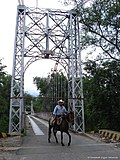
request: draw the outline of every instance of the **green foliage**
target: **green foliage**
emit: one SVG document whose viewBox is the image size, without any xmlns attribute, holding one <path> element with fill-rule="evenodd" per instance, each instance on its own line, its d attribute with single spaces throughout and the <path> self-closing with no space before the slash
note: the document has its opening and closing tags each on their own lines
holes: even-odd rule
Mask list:
<svg viewBox="0 0 120 160">
<path fill-rule="evenodd" d="M 89 73 L 85 75 L 83 80 L 84 84 L 84 93 L 85 101 L 84 99 L 85 105 L 85 114 L 86 124 L 87 130 L 96 130 L 102 128 L 106 128 L 108 129 L 120 131 L 120 125 L 119 127 L 120 121 L 119 115 L 120 111 L 120 65 L 117 61 L 107 62 L 103 62 L 101 65 L 91 61 L 86 65 L 85 70 Z"/>
<path fill-rule="evenodd" d="M 9 115 L 7 107 L 5 112 L 2 112 L 1 110 L 4 108 L 0 107 L 0 127 L 0 131 L 5 132 L 9 131 L 8 130 L 8 126 L 9 118 L 8 119 Z"/>
<path fill-rule="evenodd" d="M 120 111 L 120 63 L 117 61 L 110 61 L 102 62 L 102 61 L 98 63 L 94 61 L 87 61 L 85 68 L 84 66 L 85 73 L 83 79 L 84 98 L 85 110 L 85 121 L 86 131 L 102 129 L 104 129 L 104 128 L 113 130 L 120 131 L 120 125 L 119 127 L 120 121 L 119 115 Z M 37 77 L 34 80 L 34 82 L 39 89 L 40 93 L 39 97 L 35 99 L 34 103 L 36 107 L 36 111 L 52 111 L 54 106 L 58 100 L 58 96 L 63 98 L 64 96 L 63 93 L 66 93 L 65 97 L 67 97 L 67 90 L 63 89 L 67 87 L 65 85 L 61 85 L 61 81 L 65 81 L 66 85 L 68 85 L 67 83 L 67 79 L 62 74 L 56 73 L 52 73 L 49 77 L 45 78 L 41 78 Z M 53 91 L 56 91 L 56 86 L 59 93 Z M 67 100 L 67 98 L 64 98 L 65 99 Z M 62 87 L 62 89 L 59 88 Z"/>
<path fill-rule="evenodd" d="M 9 108 L 10 94 L 10 90 L 11 76 L 7 74 L 4 70 L 6 66 L 3 65 L 0 59 L 0 131 L 7 132 L 8 130 L 9 113 Z"/>
<path fill-rule="evenodd" d="M 41 97 L 39 96 L 37 97 L 35 97 L 33 101 L 34 111 L 37 112 L 43 111 L 42 110 L 42 104 Z"/>
<path fill-rule="evenodd" d="M 63 98 L 67 107 L 67 87 L 68 83 L 66 77 L 62 74 L 64 73 L 60 73 L 56 72 L 54 73 L 53 73 L 46 78 L 35 77 L 34 79 L 34 83 L 36 84 L 38 91 L 39 89 L 40 94 L 38 98 L 37 97 L 36 102 L 33 102 L 37 105 L 39 105 L 39 107 L 37 107 L 37 110 L 46 111 L 52 111 L 58 100 L 62 98 L 62 100 Z"/>
<path fill-rule="evenodd" d="M 77 13 L 80 18 L 80 22 L 82 25 L 82 45 L 83 49 L 85 49 L 90 46 L 97 48 L 101 48 L 104 54 L 105 57 L 106 55 L 113 59 L 120 61 L 119 57 L 120 51 L 120 7 L 120 1 L 118 0 L 96 0 L 92 1 L 91 5 L 87 6 L 81 4 L 84 4 L 81 2 L 82 0 L 78 2 L 79 3 L 77 7 Z"/>
<path fill-rule="evenodd" d="M 49 83 L 47 78 L 35 77 L 34 80 L 35 85 L 36 83 L 37 89 L 38 90 L 40 90 L 40 93 L 44 96 L 46 94 Z"/>
<path fill-rule="evenodd" d="M 30 106 L 31 104 L 31 100 L 33 100 L 33 96 L 29 94 L 26 92 L 24 94 L 24 105 L 26 106 Z"/>
</svg>

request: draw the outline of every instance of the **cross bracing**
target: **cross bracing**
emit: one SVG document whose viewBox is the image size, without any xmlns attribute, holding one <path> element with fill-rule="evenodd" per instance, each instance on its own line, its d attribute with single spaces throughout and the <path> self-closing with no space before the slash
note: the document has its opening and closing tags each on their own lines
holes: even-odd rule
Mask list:
<svg viewBox="0 0 120 160">
<path fill-rule="evenodd" d="M 25 70 L 34 62 L 40 59 L 51 59 L 62 65 L 66 71 L 68 76 L 68 108 L 72 107 L 75 112 L 75 123 L 73 129 L 76 131 L 84 131 L 84 109 L 83 104 L 82 81 L 81 61 L 80 48 L 80 36 L 79 21 L 76 13 L 72 11 L 68 11 L 51 9 L 29 8 L 23 5 L 19 5 L 17 9 L 16 28 L 15 42 L 14 49 L 13 68 L 11 88 L 10 113 L 9 132 L 21 132 L 24 128 L 24 96 L 23 98 L 24 90 L 24 78 Z"/>
</svg>

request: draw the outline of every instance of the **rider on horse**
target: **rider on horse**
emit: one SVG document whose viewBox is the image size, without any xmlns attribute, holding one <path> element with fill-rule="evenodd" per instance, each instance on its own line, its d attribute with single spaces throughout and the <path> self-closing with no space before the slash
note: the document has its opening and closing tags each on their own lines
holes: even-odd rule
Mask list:
<svg viewBox="0 0 120 160">
<path fill-rule="evenodd" d="M 74 118 L 74 112 L 72 110 L 69 112 L 67 112 L 66 108 L 64 106 L 64 102 L 63 100 L 59 100 L 58 103 L 58 105 L 56 105 L 53 112 L 53 116 L 51 118 L 50 116 L 49 122 L 48 137 L 48 141 L 50 144 L 51 134 L 51 129 L 53 129 L 53 133 L 56 140 L 56 143 L 58 143 L 58 140 L 56 135 L 57 131 L 60 131 L 61 133 L 61 142 L 62 146 L 64 146 L 63 139 L 63 132 L 67 134 L 69 138 L 68 145 L 69 147 L 71 143 L 71 136 L 69 132 L 69 124 L 71 123 L 73 126 Z"/>
<path fill-rule="evenodd" d="M 58 125 L 62 120 L 61 118 L 65 113 L 66 115 L 67 111 L 64 105 L 64 101 L 62 99 L 58 101 L 58 105 L 56 105 L 53 112 L 53 118 L 54 116 L 53 121 L 54 123 L 54 121 L 57 122 Z"/>
</svg>

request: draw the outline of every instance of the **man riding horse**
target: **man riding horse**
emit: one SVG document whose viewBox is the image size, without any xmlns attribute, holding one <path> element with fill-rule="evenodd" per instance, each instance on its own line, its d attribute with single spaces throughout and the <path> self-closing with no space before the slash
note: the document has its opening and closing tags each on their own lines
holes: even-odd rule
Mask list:
<svg viewBox="0 0 120 160">
<path fill-rule="evenodd" d="M 66 114 L 67 112 L 67 111 L 64 105 L 64 102 L 61 98 L 58 102 L 58 103 L 55 107 L 53 113 L 53 118 L 52 122 L 54 123 L 55 122 L 58 126 L 60 124 L 62 120 L 62 116 Z"/>
<path fill-rule="evenodd" d="M 61 142 L 62 146 L 64 146 L 63 139 L 63 132 L 67 134 L 69 137 L 68 142 L 68 146 L 70 146 L 71 140 L 71 136 L 69 132 L 69 124 L 71 123 L 73 126 L 74 122 L 74 111 L 70 110 L 72 111 L 67 112 L 67 111 L 64 105 L 64 101 L 62 99 L 58 101 L 58 105 L 56 105 L 53 112 L 53 116 L 51 118 L 50 116 L 49 122 L 48 137 L 48 141 L 50 144 L 51 140 L 50 142 L 51 136 L 51 130 L 53 127 L 53 133 L 56 140 L 56 143 L 58 143 L 57 134 L 56 136 L 57 131 L 60 131 L 61 133 Z"/>
</svg>

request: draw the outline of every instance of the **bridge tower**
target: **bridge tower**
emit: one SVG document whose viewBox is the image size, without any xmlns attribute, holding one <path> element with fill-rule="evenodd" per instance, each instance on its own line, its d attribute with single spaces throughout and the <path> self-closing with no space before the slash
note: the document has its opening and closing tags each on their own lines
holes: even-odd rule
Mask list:
<svg viewBox="0 0 120 160">
<path fill-rule="evenodd" d="M 29 8 L 24 5 L 18 5 L 17 9 L 16 26 L 16 30 L 14 48 L 13 63 L 13 67 L 11 87 L 10 107 L 9 122 L 9 133 L 14 132 L 21 133 L 24 128 L 24 77 L 25 71 L 28 67 L 30 65 L 34 62 L 41 59 L 51 59 L 62 65 L 66 71 L 68 76 L 68 107 L 73 109 L 75 114 L 75 122 L 73 130 L 76 131 L 84 132 L 85 127 L 84 126 L 84 108 L 83 103 L 82 80 L 81 58 L 80 41 L 80 30 L 79 21 L 76 12 L 73 10 L 68 11 L 51 9 Z"/>
</svg>

